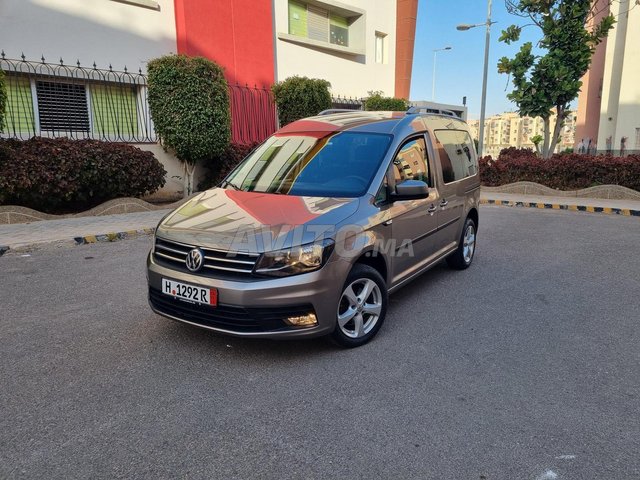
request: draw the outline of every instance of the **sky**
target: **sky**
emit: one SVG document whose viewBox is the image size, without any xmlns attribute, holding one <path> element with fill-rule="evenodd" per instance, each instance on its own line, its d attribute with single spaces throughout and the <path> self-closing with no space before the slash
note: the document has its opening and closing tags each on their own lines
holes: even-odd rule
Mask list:
<svg viewBox="0 0 640 480">
<path fill-rule="evenodd" d="M 437 52 L 435 102 L 461 105 L 463 96 L 467 96 L 468 119 L 479 119 L 480 111 L 485 38 L 485 26 L 478 27 L 465 31 L 457 31 L 455 26 L 461 23 L 475 24 L 485 22 L 487 13 L 487 0 L 419 0 L 410 100 L 432 100 L 433 49 L 451 46 L 452 50 Z M 511 89 L 507 74 L 497 74 L 497 62 L 503 56 L 512 57 L 524 41 L 533 41 L 534 45 L 539 38 L 539 33 L 532 27 L 525 28 L 521 36 L 521 41 L 516 44 L 508 45 L 498 41 L 502 30 L 513 24 L 525 25 L 524 19 L 510 14 L 506 11 L 504 0 L 493 0 L 492 13 L 492 20 L 498 22 L 492 25 L 489 58 L 486 116 L 518 109 L 505 97 Z"/>
</svg>

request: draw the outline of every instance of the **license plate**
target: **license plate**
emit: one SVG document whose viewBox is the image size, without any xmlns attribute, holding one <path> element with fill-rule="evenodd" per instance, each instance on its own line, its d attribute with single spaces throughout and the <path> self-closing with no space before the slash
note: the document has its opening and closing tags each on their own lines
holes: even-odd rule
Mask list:
<svg viewBox="0 0 640 480">
<path fill-rule="evenodd" d="M 162 293 L 191 303 L 204 304 L 212 306 L 217 306 L 217 289 L 200 287 L 186 284 L 179 282 L 162 278 Z"/>
</svg>

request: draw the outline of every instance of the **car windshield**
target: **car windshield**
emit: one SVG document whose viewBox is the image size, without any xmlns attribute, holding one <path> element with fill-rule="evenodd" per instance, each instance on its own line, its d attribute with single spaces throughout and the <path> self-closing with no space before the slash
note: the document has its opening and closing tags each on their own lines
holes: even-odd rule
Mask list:
<svg viewBox="0 0 640 480">
<path fill-rule="evenodd" d="M 323 136 L 324 131 L 314 136 L 313 131 L 304 135 L 272 136 L 246 158 L 225 180 L 223 187 L 246 191 L 303 196 L 344 197 L 360 197 L 366 192 L 386 152 L 391 140 L 391 135 L 366 133 L 344 132 Z"/>
</svg>

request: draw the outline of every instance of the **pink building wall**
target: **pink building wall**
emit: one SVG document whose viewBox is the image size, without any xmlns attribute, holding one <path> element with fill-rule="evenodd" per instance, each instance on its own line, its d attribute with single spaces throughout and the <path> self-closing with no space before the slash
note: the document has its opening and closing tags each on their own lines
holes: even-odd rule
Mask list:
<svg viewBox="0 0 640 480">
<path fill-rule="evenodd" d="M 607 39 L 605 39 L 597 48 L 592 58 L 592 62 L 589 70 L 582 79 L 583 84 L 578 99 L 578 107 L 576 125 L 575 144 L 576 149 L 582 140 L 591 139 L 592 145 L 597 141 L 598 135 L 600 117 L 602 92 L 605 62 L 606 45 Z M 596 24 L 605 16 L 609 14 L 608 0 L 595 0 L 595 7 L 599 13 L 592 19 L 591 24 Z M 607 147 L 598 144 L 597 148 L 602 151 Z"/>
</svg>

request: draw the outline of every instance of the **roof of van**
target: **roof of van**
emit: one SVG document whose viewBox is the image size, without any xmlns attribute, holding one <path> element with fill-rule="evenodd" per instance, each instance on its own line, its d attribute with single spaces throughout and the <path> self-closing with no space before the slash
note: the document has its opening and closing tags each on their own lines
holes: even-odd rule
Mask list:
<svg viewBox="0 0 640 480">
<path fill-rule="evenodd" d="M 366 133 L 381 133 L 392 134 L 404 129 L 421 131 L 427 128 L 435 129 L 439 128 L 448 129 L 454 128 L 467 130 L 467 124 L 460 119 L 446 115 L 383 111 L 354 111 L 348 112 L 342 111 L 336 113 L 332 113 L 310 117 L 293 122 L 283 127 L 276 132 L 276 136 L 285 135 L 307 135 L 320 137 L 325 136 L 333 132 L 344 131 L 354 131 Z"/>
</svg>

